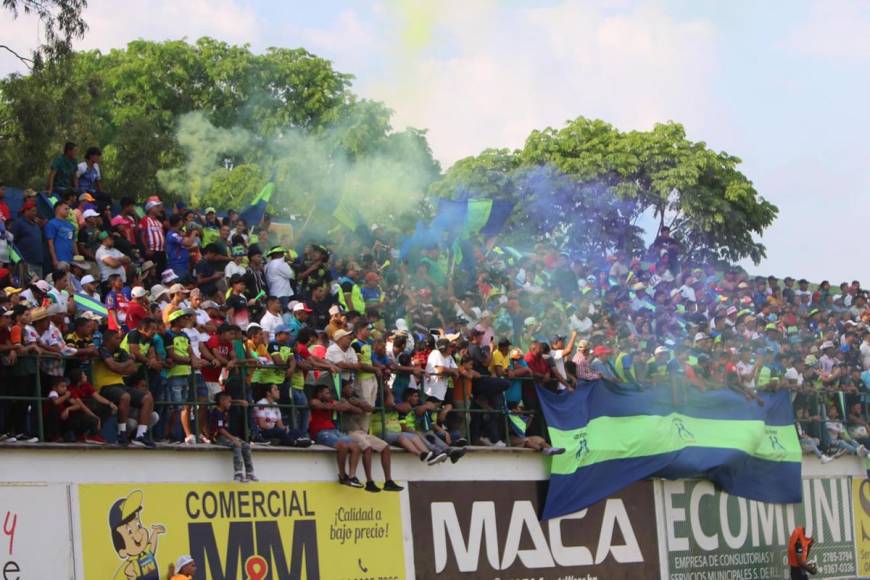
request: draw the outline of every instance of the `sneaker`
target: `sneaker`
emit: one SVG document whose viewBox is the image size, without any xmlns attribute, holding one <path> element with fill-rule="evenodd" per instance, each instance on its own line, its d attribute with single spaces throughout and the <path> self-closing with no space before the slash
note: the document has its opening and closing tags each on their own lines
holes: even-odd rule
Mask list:
<svg viewBox="0 0 870 580">
<path fill-rule="evenodd" d="M 480 437 L 474 444 L 477 446 L 484 446 L 489 447 L 493 446 L 493 444 L 491 440 L 486 437 Z"/>
<path fill-rule="evenodd" d="M 252 472 L 247 474 L 246 479 L 249 482 L 259 482 L 259 480 L 257 476 Z"/>
<path fill-rule="evenodd" d="M 199 439 L 200 443 L 206 444 L 210 444 L 212 443 L 210 439 L 205 435 L 204 434 L 200 434 L 200 438 Z"/>
<path fill-rule="evenodd" d="M 11 436 L 7 433 L 4 433 L 0 434 L 0 442 L 7 440 Z"/>
<path fill-rule="evenodd" d="M 95 434 L 93 435 L 89 435 L 84 438 L 84 442 L 87 443 L 101 445 L 106 445 L 106 440 L 99 434 Z"/>
<path fill-rule="evenodd" d="M 434 457 L 434 453 L 431 451 L 427 451 L 429 452 L 421 452 L 419 457 L 422 462 L 425 462 L 429 460 L 433 457 Z"/>
<path fill-rule="evenodd" d="M 503 448 L 507 447 L 506 443 L 503 441 L 499 440 L 493 444 L 494 447 Z"/>
<path fill-rule="evenodd" d="M 453 464 L 457 463 L 466 453 L 466 449 L 462 448 L 452 448 L 448 453 L 450 460 Z"/>
<path fill-rule="evenodd" d="M 384 491 L 397 492 L 401 492 L 404 488 L 398 485 L 392 480 L 387 480 L 384 485 L 383 488 Z"/>
<path fill-rule="evenodd" d="M 348 485 L 355 488 L 363 488 L 364 486 L 359 480 L 356 476 L 347 479 L 347 485 Z"/>
<path fill-rule="evenodd" d="M 826 455 L 823 454 L 819 459 L 822 464 L 826 464 L 834 460 L 834 458 L 830 456 Z"/>
<path fill-rule="evenodd" d="M 864 446 L 865 445 L 859 445 L 857 451 L 858 456 L 859 456 L 866 459 L 870 453 Z"/>
<path fill-rule="evenodd" d="M 141 436 L 134 438 L 131 444 L 138 447 L 142 447 L 153 448 L 157 446 L 151 439 L 149 435 L 146 433 Z"/>
<path fill-rule="evenodd" d="M 367 492 L 376 493 L 380 492 L 381 490 L 376 484 L 374 481 L 367 481 L 364 487 Z"/>
<path fill-rule="evenodd" d="M 836 459 L 843 456 L 843 455 L 847 454 L 847 450 L 843 448 L 839 448 L 835 450 L 831 456 L 834 459 Z"/>
<path fill-rule="evenodd" d="M 183 442 L 184 445 L 190 445 L 188 446 L 196 445 L 196 437 L 192 434 L 187 436 L 186 436 Z"/>
<path fill-rule="evenodd" d="M 294 441 L 293 446 L 299 448 L 307 448 L 313 445 L 313 441 L 307 437 L 300 437 Z"/>
<path fill-rule="evenodd" d="M 565 453 L 565 448 L 557 447 L 548 447 L 550 448 L 543 449 L 542 452 L 544 455 L 551 456 L 559 455 Z"/>
<path fill-rule="evenodd" d="M 131 444 L 128 436 L 126 432 L 118 432 L 117 444 L 123 447 L 127 447 Z"/>
<path fill-rule="evenodd" d="M 468 445 L 468 441 L 465 437 L 461 437 L 457 439 L 456 439 L 453 444 L 454 447 L 464 447 Z"/>
<path fill-rule="evenodd" d="M 246 482 L 246 480 L 245 475 L 241 472 L 237 472 L 234 474 L 234 478 L 233 478 L 235 482 L 242 483 Z"/>
<path fill-rule="evenodd" d="M 441 463 L 447 460 L 448 456 L 446 452 L 441 452 L 436 455 L 432 458 L 427 461 L 427 464 L 431 466 Z"/>
<path fill-rule="evenodd" d="M 339 475 L 338 478 L 338 482 L 340 485 L 351 486 L 350 480 L 351 479 L 346 476 Z"/>
</svg>

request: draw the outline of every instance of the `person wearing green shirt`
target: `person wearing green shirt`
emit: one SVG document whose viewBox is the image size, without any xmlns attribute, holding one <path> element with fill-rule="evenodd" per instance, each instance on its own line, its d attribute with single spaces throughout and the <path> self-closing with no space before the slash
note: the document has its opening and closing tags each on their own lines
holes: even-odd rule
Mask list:
<svg viewBox="0 0 870 580">
<path fill-rule="evenodd" d="M 372 363 L 372 343 L 369 339 L 370 330 L 367 324 L 361 324 L 356 331 L 356 336 L 351 345 L 357 356 L 359 365 L 353 385 L 354 396 L 362 400 L 372 407 L 375 403 L 378 393 L 378 381 L 381 375 L 381 370 Z M 361 430 L 368 431 L 368 416 L 361 421 L 363 426 Z"/>
<path fill-rule="evenodd" d="M 167 348 L 169 359 L 174 363 L 167 373 L 168 377 L 169 399 L 174 406 L 172 414 L 179 413 L 181 425 L 184 433 L 184 444 L 193 446 L 196 442 L 196 437 L 191 433 L 190 419 L 190 411 L 192 372 L 192 368 L 201 368 L 201 361 L 194 357 L 188 336 L 182 331 L 192 325 L 192 311 L 186 310 L 176 310 L 169 315 L 171 330 L 167 335 L 168 341 Z"/>
<path fill-rule="evenodd" d="M 48 185 L 47 190 L 51 192 L 67 190 L 75 187 L 77 166 L 76 159 L 77 152 L 75 143 L 68 142 L 64 144 L 63 154 L 56 156 L 51 163 L 48 179 Z"/>
</svg>

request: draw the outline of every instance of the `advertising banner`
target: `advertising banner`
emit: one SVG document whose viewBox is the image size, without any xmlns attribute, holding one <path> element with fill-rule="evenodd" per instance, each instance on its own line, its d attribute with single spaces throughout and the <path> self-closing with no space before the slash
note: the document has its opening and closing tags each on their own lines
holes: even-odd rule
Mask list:
<svg viewBox="0 0 870 580">
<path fill-rule="evenodd" d="M 420 580 L 440 578 L 506 579 L 510 578 L 606 580 L 659 578 L 659 563 L 654 529 L 655 516 L 651 482 L 637 482 L 614 496 L 573 514 L 541 522 L 540 518 L 547 482 L 454 481 L 450 482 L 409 482 L 416 579 Z"/>
<path fill-rule="evenodd" d="M 870 577 L 870 479 L 858 478 L 852 480 L 852 501 L 855 524 L 855 532 L 858 574 L 859 576 Z"/>
<path fill-rule="evenodd" d="M 68 487 L 64 485 L 9 485 L 0 485 L 0 578 L 10 580 L 36 578 L 75 579 L 73 547 L 71 535 L 71 517 Z"/>
<path fill-rule="evenodd" d="M 330 483 L 266 484 L 169 484 L 79 485 L 84 573 L 87 579 L 165 578 L 169 564 L 184 554 L 190 554 L 199 565 L 195 580 L 364 579 L 399 579 L 405 576 L 400 501 L 399 494 L 371 494 Z"/>
<path fill-rule="evenodd" d="M 787 547 L 791 531 L 798 526 L 804 526 L 807 534 L 815 540 L 809 556 L 818 564 L 818 574 L 812 578 L 854 578 L 856 573 L 849 477 L 803 480 L 803 504 L 770 504 L 737 497 L 718 491 L 707 481 L 664 481 L 656 484 L 662 486 L 662 525 L 664 529 L 663 549 L 666 553 L 671 580 L 703 580 L 723 578 L 759 579 L 772 578 L 788 578 Z"/>
</svg>

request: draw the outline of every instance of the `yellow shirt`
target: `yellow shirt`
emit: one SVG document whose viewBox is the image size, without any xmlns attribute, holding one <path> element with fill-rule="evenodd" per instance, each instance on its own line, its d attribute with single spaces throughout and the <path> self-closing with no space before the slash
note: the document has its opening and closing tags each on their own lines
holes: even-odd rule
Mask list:
<svg viewBox="0 0 870 580">
<path fill-rule="evenodd" d="M 496 349 L 492 354 L 491 361 L 490 372 L 494 375 L 498 374 L 495 370 L 496 367 L 501 367 L 502 371 L 506 372 L 510 365 L 510 361 L 508 355 L 502 354 L 500 350 Z"/>
</svg>

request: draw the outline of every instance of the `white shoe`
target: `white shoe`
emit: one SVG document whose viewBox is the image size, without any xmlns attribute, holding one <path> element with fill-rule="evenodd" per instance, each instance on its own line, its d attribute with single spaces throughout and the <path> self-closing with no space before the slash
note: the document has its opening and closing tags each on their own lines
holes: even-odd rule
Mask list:
<svg viewBox="0 0 870 580">
<path fill-rule="evenodd" d="M 826 464 L 832 461 L 833 461 L 834 458 L 830 456 L 826 455 L 823 454 L 819 459 L 822 464 Z"/>
<path fill-rule="evenodd" d="M 857 452 L 858 456 L 859 456 L 866 459 L 870 453 L 863 445 L 859 445 Z"/>
<path fill-rule="evenodd" d="M 196 437 L 192 434 L 185 437 L 184 441 L 184 445 L 196 445 Z"/>
</svg>

